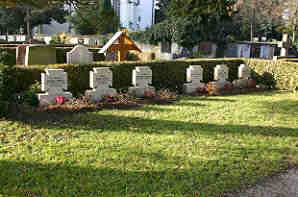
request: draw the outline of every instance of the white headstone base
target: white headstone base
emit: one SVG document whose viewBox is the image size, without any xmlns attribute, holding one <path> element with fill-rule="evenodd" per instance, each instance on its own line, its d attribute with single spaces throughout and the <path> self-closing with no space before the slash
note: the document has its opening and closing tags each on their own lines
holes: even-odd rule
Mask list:
<svg viewBox="0 0 298 197">
<path fill-rule="evenodd" d="M 146 90 L 147 91 L 151 93 L 155 94 L 156 91 L 154 87 L 150 86 L 145 86 L 147 87 L 130 87 L 128 90 L 128 92 L 129 94 L 139 98 L 142 97 L 146 96 L 145 95 Z"/>
<path fill-rule="evenodd" d="M 186 94 L 190 94 L 193 93 L 198 92 L 200 88 L 204 87 L 205 85 L 204 83 L 196 84 L 188 83 L 190 84 L 184 84 L 183 89 L 183 90 Z"/>
<path fill-rule="evenodd" d="M 86 96 L 87 97 L 93 101 L 97 102 L 102 100 L 104 96 L 115 96 L 117 95 L 117 91 L 115 89 L 111 88 L 102 88 L 104 89 L 99 89 L 87 90 L 85 94 Z"/>
<path fill-rule="evenodd" d="M 55 98 L 58 96 L 62 96 L 68 99 L 72 99 L 73 98 L 72 93 L 68 92 L 60 92 L 62 93 L 52 94 L 46 93 L 42 94 L 38 94 L 38 98 L 40 103 L 40 107 L 41 106 L 51 105 L 56 103 Z"/>
</svg>

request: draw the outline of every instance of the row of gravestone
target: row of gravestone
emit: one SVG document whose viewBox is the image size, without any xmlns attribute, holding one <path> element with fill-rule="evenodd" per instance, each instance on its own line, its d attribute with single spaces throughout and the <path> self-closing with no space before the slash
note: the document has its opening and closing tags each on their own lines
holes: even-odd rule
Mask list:
<svg viewBox="0 0 298 197">
<path fill-rule="evenodd" d="M 16 61 L 18 65 L 26 65 L 24 66 L 33 65 L 39 65 L 56 64 L 56 49 L 57 48 L 43 45 L 20 45 L 17 47 L 16 54 Z M 82 45 L 77 45 L 69 52 L 67 52 L 67 64 L 89 64 L 93 62 L 93 53 L 88 50 L 88 48 Z"/>
<path fill-rule="evenodd" d="M 56 96 L 62 96 L 71 100 L 72 96 L 71 92 L 67 92 L 68 83 L 67 82 L 67 73 L 62 69 L 46 69 L 46 73 L 42 73 L 41 77 L 42 85 L 41 87 L 44 94 L 39 94 L 38 97 L 41 105 L 45 105 L 54 104 Z M 117 95 L 117 91 L 115 89 L 111 88 L 113 83 L 113 74 L 111 70 L 107 67 L 103 67 L 101 68 L 93 68 L 93 71 L 90 71 L 90 87 L 93 90 L 87 90 L 85 94 L 89 98 L 94 101 L 99 101 L 105 96 L 113 96 Z M 137 97 L 143 97 L 146 92 L 155 93 L 155 88 L 151 86 L 152 82 L 152 71 L 149 67 L 143 66 L 145 67 L 137 67 L 133 70 L 132 83 L 135 87 L 130 87 L 128 92 L 133 95 Z M 199 66 L 190 66 L 187 70 L 187 82 L 184 86 L 185 93 L 194 93 L 201 87 L 205 85 L 201 82 L 203 79 L 203 71 L 202 67 L 198 65 Z M 219 88 L 223 88 L 227 81 L 229 73 L 229 68 L 225 65 L 218 65 L 215 67 L 214 78 Z M 240 79 L 249 79 L 251 71 L 249 67 L 243 64 L 239 68 L 239 72 L 238 74 Z"/>
</svg>

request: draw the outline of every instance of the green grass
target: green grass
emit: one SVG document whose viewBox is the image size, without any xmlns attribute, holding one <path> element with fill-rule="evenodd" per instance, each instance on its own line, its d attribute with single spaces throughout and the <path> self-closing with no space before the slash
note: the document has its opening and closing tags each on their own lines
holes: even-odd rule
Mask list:
<svg viewBox="0 0 298 197">
<path fill-rule="evenodd" d="M 280 92 L 268 92 L 248 95 L 217 97 L 184 97 L 177 104 L 164 106 L 150 105 L 134 110 L 106 110 L 95 112 L 75 114 L 70 116 L 52 115 L 48 117 L 32 114 L 24 120 L 0 120 L 0 196 L 68 196 L 163 196 L 220 196 L 227 192 L 234 191 L 255 183 L 265 177 L 282 171 L 287 168 L 289 164 L 298 164 L 298 93 Z"/>
</svg>

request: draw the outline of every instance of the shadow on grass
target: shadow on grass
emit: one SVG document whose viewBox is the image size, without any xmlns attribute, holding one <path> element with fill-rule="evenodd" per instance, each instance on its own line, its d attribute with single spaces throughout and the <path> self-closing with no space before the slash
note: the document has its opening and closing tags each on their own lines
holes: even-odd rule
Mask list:
<svg viewBox="0 0 298 197">
<path fill-rule="evenodd" d="M 221 134 L 250 135 L 273 136 L 282 137 L 293 136 L 298 137 L 298 133 L 297 129 L 280 127 L 240 125 L 227 124 L 221 125 L 206 123 L 199 123 L 180 121 L 153 119 L 148 119 L 137 117 L 129 117 L 113 115 L 105 115 L 97 113 L 73 114 L 70 116 L 64 116 L 60 117 L 56 114 L 50 114 L 50 116 L 46 113 L 42 114 L 34 113 L 20 119 L 12 119 L 29 125 L 30 125 L 34 128 L 53 129 L 57 130 L 72 129 L 72 131 L 78 130 L 82 130 L 96 132 L 123 132 L 123 131 L 140 133 L 155 134 L 177 134 L 177 132 L 187 135 L 194 135 L 199 134 L 211 136 Z"/>
<path fill-rule="evenodd" d="M 262 110 L 263 108 L 265 113 L 272 114 L 272 115 L 275 113 L 283 114 L 292 117 L 296 117 L 298 121 L 298 100 L 294 100 L 286 99 L 284 100 L 272 102 L 268 101 L 264 101 L 260 103 L 260 107 Z"/>
<path fill-rule="evenodd" d="M 232 190 L 239 187 L 243 184 L 254 181 L 249 173 L 253 173 L 257 177 L 259 171 L 258 167 L 252 167 L 248 173 L 245 165 L 236 160 L 227 163 L 217 160 L 201 161 L 187 169 L 175 168 L 168 168 L 156 171 L 157 170 L 148 169 L 144 166 L 138 170 L 131 170 L 126 169 L 123 163 L 119 162 L 119 168 L 106 168 L 108 167 L 96 168 L 93 166 L 80 166 L 75 163 L 65 160 L 64 163 L 50 163 L 44 164 L 19 161 L 14 161 L 0 160 L 0 167 L 1 171 L 0 182 L 0 195 L 15 196 L 81 196 L 170 196 L 199 196 L 200 192 L 209 196 Z M 159 155 L 154 155 L 146 154 L 146 159 L 156 162 L 168 162 L 170 158 L 166 157 L 164 158 Z M 272 165 L 276 161 L 264 161 L 264 165 Z M 174 159 L 175 163 L 180 163 Z"/>
</svg>

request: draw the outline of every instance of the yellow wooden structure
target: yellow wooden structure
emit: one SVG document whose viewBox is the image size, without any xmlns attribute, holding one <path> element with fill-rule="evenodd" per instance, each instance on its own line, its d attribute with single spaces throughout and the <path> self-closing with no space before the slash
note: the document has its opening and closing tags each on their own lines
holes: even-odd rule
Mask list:
<svg viewBox="0 0 298 197">
<path fill-rule="evenodd" d="M 107 53 L 105 52 L 117 54 L 117 61 L 124 61 L 126 60 L 126 56 L 129 50 L 130 51 L 137 51 L 141 53 L 142 52 L 137 46 L 133 40 L 127 35 L 127 31 L 123 30 L 125 31 L 120 31 L 115 34 L 100 51 L 99 53 Z"/>
</svg>

